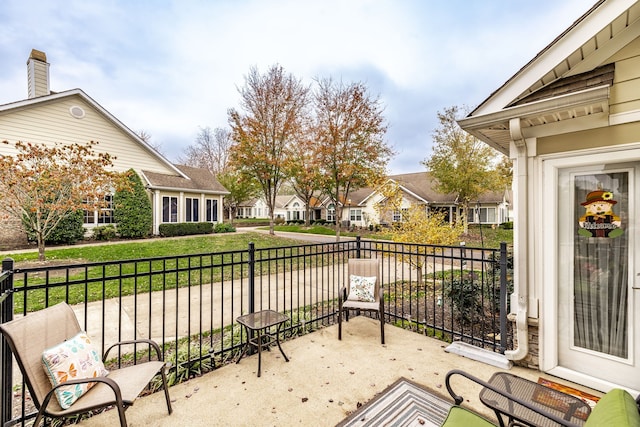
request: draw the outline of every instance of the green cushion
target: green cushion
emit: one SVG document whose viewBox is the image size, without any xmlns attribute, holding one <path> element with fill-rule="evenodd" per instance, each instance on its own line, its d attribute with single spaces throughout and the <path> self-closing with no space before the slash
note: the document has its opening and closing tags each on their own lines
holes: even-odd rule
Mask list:
<svg viewBox="0 0 640 427">
<path fill-rule="evenodd" d="M 613 389 L 604 395 L 598 402 L 593 409 L 584 426 L 585 427 L 593 427 L 608 426 L 625 427 L 629 426 L 640 427 L 640 415 L 634 399 L 629 393 L 621 389 Z"/>
<path fill-rule="evenodd" d="M 464 408 L 453 405 L 450 409 L 446 419 L 442 425 L 442 427 L 453 427 L 457 426 L 464 427 L 495 427 L 495 425 L 476 414 Z"/>
</svg>

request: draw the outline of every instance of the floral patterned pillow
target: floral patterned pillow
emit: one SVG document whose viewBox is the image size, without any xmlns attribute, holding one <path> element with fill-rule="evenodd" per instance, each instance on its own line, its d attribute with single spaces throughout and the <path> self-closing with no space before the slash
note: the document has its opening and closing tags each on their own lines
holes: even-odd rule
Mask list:
<svg viewBox="0 0 640 427">
<path fill-rule="evenodd" d="M 72 338 L 43 352 L 42 359 L 45 371 L 53 386 L 75 379 L 94 378 L 100 376 L 106 376 L 108 373 L 98 353 L 93 347 L 89 338 L 85 332 L 81 332 Z M 96 383 L 91 382 L 60 387 L 55 392 L 61 408 L 67 409 Z"/>
<path fill-rule="evenodd" d="M 374 296 L 375 289 L 376 277 L 366 277 L 354 275 L 350 275 L 350 289 L 348 297 L 348 300 L 364 302 L 375 302 L 375 294 Z"/>
</svg>

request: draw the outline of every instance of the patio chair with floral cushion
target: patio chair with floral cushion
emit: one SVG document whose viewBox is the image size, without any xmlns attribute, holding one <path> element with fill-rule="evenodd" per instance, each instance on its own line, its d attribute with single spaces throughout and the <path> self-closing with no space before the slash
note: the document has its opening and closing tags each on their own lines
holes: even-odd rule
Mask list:
<svg viewBox="0 0 640 427">
<path fill-rule="evenodd" d="M 83 332 L 71 307 L 63 302 L 0 325 L 0 330 L 13 353 L 38 412 L 33 426 L 37 427 L 42 418 L 65 418 L 112 406 L 117 409 L 121 427 L 127 427 L 125 411 L 134 401 L 156 375 L 161 375 L 168 411 L 171 415 L 172 409 L 166 379 L 165 365 L 159 346 L 152 340 L 142 339 L 119 342 L 108 348 L 102 357 L 91 344 L 89 337 Z M 109 371 L 105 369 L 104 363 L 111 349 L 130 344 L 138 344 L 155 350 L 158 360 L 148 361 Z"/>
<path fill-rule="evenodd" d="M 344 314 L 346 322 L 349 318 L 349 310 L 355 310 L 376 312 L 380 321 L 381 343 L 385 344 L 384 327 L 383 288 L 381 281 L 381 260 L 374 258 L 361 259 L 348 259 L 348 265 L 349 283 L 341 289 L 339 296 L 338 329 L 338 337 L 342 340 L 342 319 Z"/>
</svg>

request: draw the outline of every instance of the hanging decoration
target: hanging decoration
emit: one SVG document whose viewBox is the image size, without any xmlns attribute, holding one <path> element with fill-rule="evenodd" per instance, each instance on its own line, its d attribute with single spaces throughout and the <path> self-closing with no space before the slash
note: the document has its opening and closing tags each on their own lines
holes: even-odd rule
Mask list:
<svg viewBox="0 0 640 427">
<path fill-rule="evenodd" d="M 602 190 L 596 190 L 587 194 L 586 201 L 580 204 L 587 210 L 584 215 L 579 218 L 579 227 L 578 234 L 582 236 L 591 237 L 597 237 L 614 238 L 621 235 L 625 232 L 621 227 L 621 222 L 620 217 L 613 212 L 613 206 L 618 202 L 613 199 L 613 192 Z"/>
</svg>

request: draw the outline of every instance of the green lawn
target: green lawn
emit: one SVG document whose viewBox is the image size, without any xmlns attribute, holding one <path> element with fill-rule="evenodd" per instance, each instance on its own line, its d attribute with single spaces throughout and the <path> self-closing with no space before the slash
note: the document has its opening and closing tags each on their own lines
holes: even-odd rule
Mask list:
<svg viewBox="0 0 640 427">
<path fill-rule="evenodd" d="M 266 248 L 284 246 L 298 245 L 301 241 L 258 233 L 226 233 L 199 236 L 163 239 L 159 238 L 141 241 L 133 241 L 124 243 L 80 245 L 62 248 L 48 247 L 45 253 L 48 262 L 54 263 L 61 260 L 76 260 L 80 262 L 98 262 L 179 255 L 184 255 L 204 253 L 212 253 L 246 249 L 251 241 L 258 248 Z M 36 248 L 32 252 L 9 254 L 2 256 L 13 258 L 15 262 L 37 261 L 38 257 Z"/>
<path fill-rule="evenodd" d="M 51 248 L 46 251 L 47 259 L 44 263 L 38 260 L 37 251 L 3 255 L 14 259 L 17 269 L 35 266 L 133 260 L 126 262 L 49 272 L 45 275 L 37 273 L 29 274 L 29 288 L 35 288 L 28 292 L 28 311 L 37 310 L 47 305 L 66 300 L 73 304 L 86 300 L 90 301 L 193 285 L 245 275 L 247 266 L 239 264 L 241 251 L 246 251 L 251 241 L 255 244 L 256 249 L 279 248 L 279 256 L 287 256 L 287 247 L 299 245 L 301 241 L 266 235 L 262 233 L 231 233 L 200 236 L 139 241 L 109 244 L 93 244 L 62 248 Z M 24 302 L 21 293 L 15 296 L 15 309 L 17 313 L 23 310 Z M 13 282 L 16 288 L 24 287 L 23 277 L 18 274 Z M 141 259 L 176 256 L 176 258 L 149 261 L 133 261 Z M 223 262 L 229 263 L 233 260 L 239 267 L 222 269 Z M 212 256 L 187 258 L 183 256 L 196 254 L 218 254 Z M 282 263 L 277 265 L 275 270 L 287 267 Z M 46 289 L 38 289 L 46 283 L 50 286 Z M 305 268 L 303 264 L 296 268 Z M 174 272 L 168 275 L 165 271 Z"/>
<path fill-rule="evenodd" d="M 46 257 L 49 262 L 74 260 L 80 262 L 101 262 L 105 261 L 192 254 L 221 252 L 246 249 L 250 241 L 254 242 L 257 248 L 261 248 L 298 245 L 301 241 L 259 233 L 226 233 L 200 236 L 165 239 L 155 239 L 113 244 L 96 244 L 74 246 L 62 248 L 50 247 L 46 249 Z M 501 241 L 505 241 L 510 245 L 513 241 L 513 230 L 506 230 L 501 228 L 493 229 L 489 227 L 471 227 L 468 235 L 460 238 L 470 247 L 477 247 L 498 248 Z M 302 225 L 282 225 L 276 227 L 276 231 L 330 235 L 335 235 L 334 229 L 328 226 L 316 225 L 307 228 Z M 27 261 L 37 261 L 37 249 L 24 253 L 7 253 L 1 257 L 9 257 L 20 263 Z M 354 237 L 358 235 L 366 239 L 389 239 L 390 235 L 386 233 L 371 233 L 367 231 L 350 232 L 343 230 L 341 235 Z"/>
</svg>

